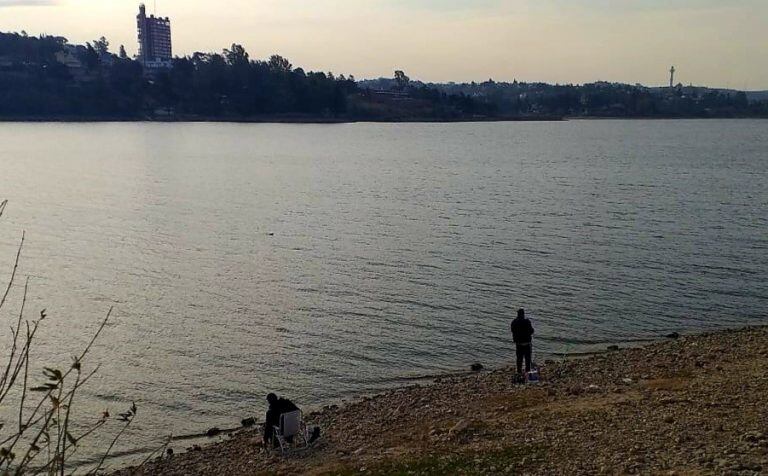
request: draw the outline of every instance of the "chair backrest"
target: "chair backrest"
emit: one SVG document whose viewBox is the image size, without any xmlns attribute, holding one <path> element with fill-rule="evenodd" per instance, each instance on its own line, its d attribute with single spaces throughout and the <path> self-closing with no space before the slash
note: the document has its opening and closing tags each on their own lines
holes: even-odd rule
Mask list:
<svg viewBox="0 0 768 476">
<path fill-rule="evenodd" d="M 300 410 L 294 410 L 296 411 L 281 414 L 280 419 L 280 431 L 283 437 L 288 437 L 296 435 L 300 433 L 301 416 L 302 414 Z"/>
</svg>

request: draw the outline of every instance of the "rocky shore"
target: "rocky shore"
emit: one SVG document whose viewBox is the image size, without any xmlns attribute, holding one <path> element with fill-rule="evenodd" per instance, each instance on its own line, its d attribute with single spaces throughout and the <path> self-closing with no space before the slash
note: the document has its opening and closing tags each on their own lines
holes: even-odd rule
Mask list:
<svg viewBox="0 0 768 476">
<path fill-rule="evenodd" d="M 669 339 L 640 348 L 614 350 L 587 358 L 544 363 L 541 370 L 542 383 L 535 385 L 514 385 L 510 368 L 479 373 L 469 376 L 438 379 L 433 384 L 411 386 L 340 407 L 329 407 L 307 416 L 309 421 L 322 427 L 324 436 L 312 449 L 283 457 L 261 448 L 259 434 L 254 430 L 243 430 L 226 441 L 182 453 L 152 461 L 141 468 L 121 470 L 118 474 L 164 475 L 359 474 L 726 474 L 751 475 L 768 473 L 768 328 L 750 328 Z"/>
</svg>

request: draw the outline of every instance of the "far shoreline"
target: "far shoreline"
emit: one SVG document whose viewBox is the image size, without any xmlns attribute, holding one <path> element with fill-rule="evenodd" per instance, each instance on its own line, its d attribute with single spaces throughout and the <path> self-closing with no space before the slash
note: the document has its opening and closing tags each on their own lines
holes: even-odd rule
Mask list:
<svg viewBox="0 0 768 476">
<path fill-rule="evenodd" d="M 246 124 L 297 124 L 320 125 L 355 124 L 450 124 L 473 123 L 525 122 L 612 121 L 667 121 L 690 120 L 766 120 L 768 117 L 750 116 L 726 117 L 722 116 L 705 117 L 697 116 L 662 116 L 644 117 L 624 116 L 620 117 L 602 116 L 537 116 L 503 117 L 449 118 L 337 118 L 290 116 L 285 117 L 275 116 L 240 118 L 194 117 L 159 118 L 85 117 L 58 116 L 36 117 L 23 116 L 25 117 L 0 117 L 0 123 L 7 124 L 37 123 L 62 124 L 143 123 L 193 124 L 199 123 Z"/>
<path fill-rule="evenodd" d="M 646 474 L 688 474 L 746 470 L 757 472 L 768 467 L 768 439 L 761 424 L 768 414 L 762 400 L 768 380 L 764 378 L 768 353 L 768 327 L 762 322 L 751 326 L 726 328 L 682 335 L 673 333 L 637 347 L 622 346 L 581 358 L 545 362 L 541 369 L 544 378 L 540 385 L 519 386 L 512 381 L 513 369 L 507 367 L 460 376 L 444 376 L 428 384 L 400 386 L 383 393 L 365 396 L 306 414 L 307 420 L 322 427 L 325 435 L 317 447 L 292 457 L 280 457 L 259 447 L 260 432 L 246 427 L 220 442 L 187 448 L 172 458 L 157 458 L 140 467 L 118 469 L 114 475 L 281 474 L 451 474 Z M 421 422 L 415 427 L 409 423 L 417 419 Z"/>
<path fill-rule="evenodd" d="M 444 118 L 356 118 L 301 116 L 262 116 L 239 118 L 221 117 L 178 116 L 173 118 L 153 117 L 140 118 L 102 117 L 58 116 L 34 117 L 0 117 L 0 123 L 220 123 L 243 124 L 346 124 L 365 123 L 455 123 L 502 122 L 557 122 L 567 120 L 561 116 L 482 117 Z"/>
</svg>

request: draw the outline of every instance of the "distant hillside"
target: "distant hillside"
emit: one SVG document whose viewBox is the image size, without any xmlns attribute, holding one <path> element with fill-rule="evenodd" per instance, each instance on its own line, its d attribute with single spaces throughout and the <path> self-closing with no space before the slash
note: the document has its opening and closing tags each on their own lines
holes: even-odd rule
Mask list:
<svg viewBox="0 0 768 476">
<path fill-rule="evenodd" d="M 24 34 L 0 32 L 0 119 L 21 120 L 174 120 L 332 122 L 364 120 L 371 121 L 430 121 L 547 120 L 568 117 L 670 118 L 683 117 L 768 117 L 768 92 L 748 93 L 695 87 L 657 88 L 602 82 L 580 85 L 553 85 L 542 83 L 499 82 L 430 84 L 410 79 L 403 71 L 396 71 L 393 78 L 359 81 L 350 76 L 308 71 L 294 66 L 285 58 L 275 54 L 266 60 L 253 60 L 242 46 L 235 44 L 219 53 L 196 53 L 192 56 L 176 57 L 167 68 L 146 69 L 140 62 L 130 59 L 121 47 L 117 56 L 111 52 L 109 43 L 104 37 L 84 45 L 72 45 L 63 37 L 51 36 L 31 37 Z"/>
<path fill-rule="evenodd" d="M 270 121 L 291 122 L 340 122 L 354 120 L 388 121 L 485 120 L 495 117 L 495 110 L 486 103 L 460 94 L 452 95 L 427 87 L 409 88 L 391 92 L 372 93 L 368 90 L 359 90 L 353 77 L 331 73 L 306 71 L 293 65 L 285 58 L 275 55 L 266 60 L 253 60 L 242 46 L 235 44 L 220 53 L 196 53 L 192 56 L 174 58 L 170 67 L 147 69 L 139 62 L 128 58 L 122 47 L 118 56 L 112 53 L 105 37 L 82 46 L 69 44 L 66 38 L 49 36 L 31 37 L 24 34 L 0 32 L 0 119 L 23 120 L 156 120 Z"/>
<path fill-rule="evenodd" d="M 764 91 L 746 91 L 747 98 L 751 101 L 768 101 L 768 90 Z"/>
<path fill-rule="evenodd" d="M 768 92 L 748 92 L 679 85 L 675 88 L 649 87 L 617 83 L 599 82 L 580 85 L 553 85 L 544 83 L 498 82 L 491 80 L 480 83 L 425 83 L 415 80 L 409 80 L 409 86 L 433 88 L 449 94 L 460 94 L 487 103 L 503 115 L 537 115 L 546 114 L 577 117 L 768 117 Z M 360 88 L 381 91 L 402 88 L 396 79 L 381 78 L 372 80 L 357 81 Z"/>
</svg>

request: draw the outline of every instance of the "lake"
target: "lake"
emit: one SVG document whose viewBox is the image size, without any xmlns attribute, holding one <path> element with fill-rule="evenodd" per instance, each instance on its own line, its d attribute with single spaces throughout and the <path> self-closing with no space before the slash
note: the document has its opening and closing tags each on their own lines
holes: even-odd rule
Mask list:
<svg viewBox="0 0 768 476">
<path fill-rule="evenodd" d="M 115 313 L 86 365 L 102 367 L 82 395 L 80 420 L 96 419 L 106 407 L 115 415 L 136 400 L 139 416 L 117 451 L 159 444 L 165 435 L 203 432 L 210 427 L 236 427 L 244 416 L 264 416 L 266 392 L 285 394 L 306 410 L 441 373 L 465 371 L 475 361 L 493 369 L 513 362 L 509 323 L 520 306 L 529 310 L 536 330 L 535 359 L 600 350 L 613 343 L 628 345 L 671 333 L 768 323 L 768 120 L 608 121 L 524 123 L 291 125 L 115 123 L 93 124 L 0 124 L 0 197 L 11 201 L 0 223 L 0 277 L 7 281 L 22 230 L 27 234 L 19 274 L 30 277 L 29 319 L 45 307 L 47 314 L 34 355 L 35 362 L 66 367 L 112 305 Z M 7 328 L 22 299 L 20 279 L 1 318 Z"/>
</svg>

